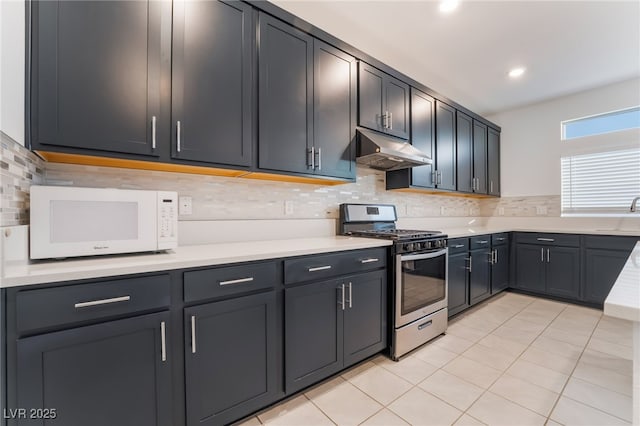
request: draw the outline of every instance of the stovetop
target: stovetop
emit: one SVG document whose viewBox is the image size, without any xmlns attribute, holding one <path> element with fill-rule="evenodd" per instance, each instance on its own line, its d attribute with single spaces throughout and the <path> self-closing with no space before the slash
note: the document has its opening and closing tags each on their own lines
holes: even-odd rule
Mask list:
<svg viewBox="0 0 640 426">
<path fill-rule="evenodd" d="M 350 232 L 350 235 L 389 239 L 399 241 L 402 240 L 406 240 L 425 239 L 443 237 L 443 233 L 439 231 L 411 230 L 391 228 L 387 229 L 368 229 L 354 230 Z"/>
</svg>

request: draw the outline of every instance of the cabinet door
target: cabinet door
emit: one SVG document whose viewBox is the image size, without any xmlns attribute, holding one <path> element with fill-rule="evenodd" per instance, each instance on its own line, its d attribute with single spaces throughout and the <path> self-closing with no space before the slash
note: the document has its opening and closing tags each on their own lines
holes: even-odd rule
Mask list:
<svg viewBox="0 0 640 426">
<path fill-rule="evenodd" d="M 487 126 L 474 120 L 473 123 L 473 175 L 476 181 L 474 192 L 476 193 L 487 194 Z"/>
<path fill-rule="evenodd" d="M 451 316 L 462 311 L 470 306 L 469 301 L 469 283 L 468 260 L 468 252 L 458 254 L 449 256 L 448 261 L 448 315 Z"/>
<path fill-rule="evenodd" d="M 343 319 L 341 303 L 342 299 L 342 284 L 332 280 L 285 289 L 285 392 L 289 394 L 308 386 L 340 370 L 343 364 Z"/>
<path fill-rule="evenodd" d="M 611 289 L 622 269 L 629 255 L 629 251 L 620 251 L 600 249 L 586 249 L 584 260 L 584 288 L 582 298 L 584 301 L 603 304 Z"/>
<path fill-rule="evenodd" d="M 424 153 L 428 155 L 431 159 L 435 159 L 435 100 L 431 97 L 411 87 L 411 118 L 410 122 L 411 128 L 411 141 L 412 145 Z M 433 173 L 436 164 L 430 164 L 411 168 L 412 178 L 412 185 L 421 187 L 432 188 L 435 186 Z"/>
<path fill-rule="evenodd" d="M 382 270 L 354 276 L 342 280 L 347 284 L 345 297 L 344 322 L 344 367 L 348 366 L 366 358 L 384 349 L 386 345 L 387 324 L 386 319 L 386 270 Z"/>
<path fill-rule="evenodd" d="M 313 88 L 313 41 L 310 36 L 261 12 L 259 18 L 260 43 L 259 48 L 259 125 L 258 168 L 303 173 L 312 173 L 310 155 L 313 121 L 312 104 Z"/>
<path fill-rule="evenodd" d="M 463 192 L 473 192 L 473 187 L 472 183 L 473 175 L 473 121 L 471 117 L 457 110 L 456 119 L 456 128 L 457 168 L 457 190 Z"/>
<path fill-rule="evenodd" d="M 382 119 L 385 83 L 384 73 L 360 61 L 358 75 L 358 125 L 374 130 L 384 131 Z"/>
<path fill-rule="evenodd" d="M 313 103 L 314 119 L 313 144 L 318 152 L 318 159 L 316 173 L 321 175 L 344 178 L 354 178 L 356 170 L 355 161 L 356 90 L 356 59 L 318 40 L 314 40 L 314 99 Z"/>
<path fill-rule="evenodd" d="M 274 291 L 185 309 L 185 356 L 187 425 L 217 425 L 228 424 L 272 402 L 276 394 L 277 350 L 276 298 Z M 191 338 L 195 333 L 195 341 Z"/>
<path fill-rule="evenodd" d="M 172 119 L 172 156 L 176 158 L 213 163 L 247 166 L 251 164 L 252 43 L 254 30 L 251 6 L 240 2 L 215 1 L 190 1 L 174 3 L 173 36 Z"/>
<path fill-rule="evenodd" d="M 171 357 L 168 330 L 169 313 L 165 312 L 19 339 L 17 343 L 17 406 L 28 408 L 55 408 L 57 417 L 46 421 L 46 425 L 75 426 L 110 426 L 117 425 L 143 426 L 172 425 Z M 17 424 L 24 425 L 41 425 L 45 423 L 42 419 L 22 419 Z M 163 351 L 163 339 L 166 344 Z"/>
<path fill-rule="evenodd" d="M 487 170 L 488 180 L 488 191 L 489 195 L 500 196 L 500 133 L 496 130 L 492 128 L 488 128 L 487 158 L 488 172 Z"/>
<path fill-rule="evenodd" d="M 469 280 L 470 292 L 470 303 L 472 305 L 490 296 L 491 292 L 491 270 L 490 265 L 491 251 L 488 247 L 487 249 L 476 250 L 470 251 L 471 263 L 471 270 Z"/>
<path fill-rule="evenodd" d="M 32 38 L 31 149 L 47 150 L 55 146 L 154 156 L 158 155 L 161 142 L 168 143 L 168 114 L 161 114 L 161 89 L 162 77 L 170 72 L 170 50 L 171 28 L 162 19 L 171 13 L 171 4 L 167 2 L 142 1 L 41 1 L 32 3 Z"/>
<path fill-rule="evenodd" d="M 574 299 L 578 299 L 579 295 L 580 275 L 580 249 L 569 247 L 549 247 L 545 249 L 546 253 L 547 268 L 546 273 L 546 289 L 547 293 L 558 296 Z"/>
<path fill-rule="evenodd" d="M 440 179 L 437 188 L 456 191 L 456 136 L 455 117 L 456 113 L 455 109 L 441 102 L 436 101 L 436 169 L 440 176 Z"/>
<path fill-rule="evenodd" d="M 503 245 L 496 246 L 492 249 L 495 251 L 494 262 L 491 268 L 491 294 L 497 293 L 509 287 L 509 247 L 508 243 Z"/>
<path fill-rule="evenodd" d="M 545 247 L 537 245 L 521 244 L 516 244 L 516 287 L 524 290 L 541 293 L 545 293 Z"/>
<path fill-rule="evenodd" d="M 385 109 L 389 114 L 386 132 L 391 135 L 405 139 L 409 139 L 409 107 L 410 89 L 408 85 L 399 80 L 387 75 L 385 85 L 385 95 L 386 105 Z"/>
</svg>

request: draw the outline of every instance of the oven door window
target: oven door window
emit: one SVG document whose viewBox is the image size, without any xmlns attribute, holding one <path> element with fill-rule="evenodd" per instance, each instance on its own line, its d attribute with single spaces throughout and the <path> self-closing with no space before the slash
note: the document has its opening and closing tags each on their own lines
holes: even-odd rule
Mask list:
<svg viewBox="0 0 640 426">
<path fill-rule="evenodd" d="M 427 306 L 445 299 L 446 295 L 446 255 L 444 254 L 432 258 L 405 260 L 401 260 L 401 310 L 403 316 Z"/>
</svg>

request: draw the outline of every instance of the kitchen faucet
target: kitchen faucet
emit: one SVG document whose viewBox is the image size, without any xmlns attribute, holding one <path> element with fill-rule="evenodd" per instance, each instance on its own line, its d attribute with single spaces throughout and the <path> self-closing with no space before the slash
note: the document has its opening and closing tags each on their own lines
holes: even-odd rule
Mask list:
<svg viewBox="0 0 640 426">
<path fill-rule="evenodd" d="M 640 201 L 640 195 L 639 197 L 635 197 L 632 201 L 630 208 L 630 212 L 634 213 L 635 211 L 636 213 L 636 206 L 639 199 Z"/>
</svg>

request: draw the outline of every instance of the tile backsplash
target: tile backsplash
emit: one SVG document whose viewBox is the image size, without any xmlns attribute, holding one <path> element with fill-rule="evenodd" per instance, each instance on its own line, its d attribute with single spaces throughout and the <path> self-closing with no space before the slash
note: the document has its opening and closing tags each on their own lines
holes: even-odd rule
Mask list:
<svg viewBox="0 0 640 426">
<path fill-rule="evenodd" d="M 16 142 L 2 131 L 0 134 L 0 227 L 29 224 L 29 189 L 32 184 L 42 183 L 44 175 L 44 162 L 37 156 Z"/>
<path fill-rule="evenodd" d="M 0 226 L 28 224 L 29 188 L 30 184 L 38 184 L 139 189 L 173 190 L 181 196 L 192 197 L 193 214 L 180 216 L 180 221 L 275 219 L 334 219 L 338 217 L 338 207 L 342 202 L 395 204 L 400 218 L 466 217 L 521 217 L 560 216 L 560 196 L 514 197 L 495 199 L 480 199 L 456 196 L 393 191 L 385 191 L 385 173 L 364 167 L 357 167 L 357 182 L 331 186 L 163 172 L 51 163 L 46 163 L 3 133 L 0 157 L 1 188 Z"/>
</svg>

